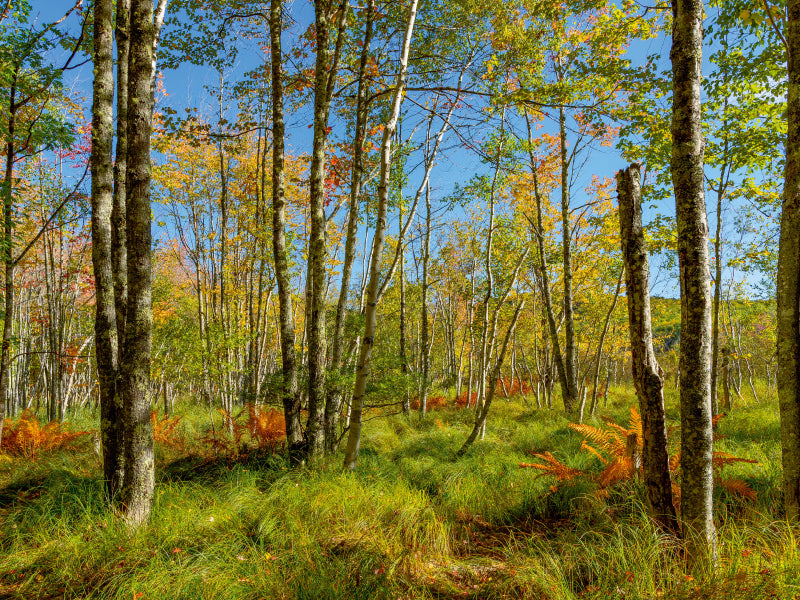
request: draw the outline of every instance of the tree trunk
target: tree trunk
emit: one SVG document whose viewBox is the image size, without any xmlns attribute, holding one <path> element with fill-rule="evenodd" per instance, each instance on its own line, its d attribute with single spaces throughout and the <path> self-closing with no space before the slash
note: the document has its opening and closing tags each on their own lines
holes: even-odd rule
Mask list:
<svg viewBox="0 0 800 600">
<path fill-rule="evenodd" d="M 432 215 L 430 197 L 430 185 L 428 184 L 425 191 L 426 210 L 425 231 L 423 239 L 422 260 L 423 271 L 421 289 L 421 331 L 422 369 L 419 398 L 420 404 L 420 413 L 424 416 L 426 412 L 428 387 L 429 383 L 430 359 L 429 319 L 428 300 L 429 279 L 428 275 L 430 256 L 430 237 L 432 222 Z"/>
<path fill-rule="evenodd" d="M 390 115 L 383 132 L 378 190 L 378 202 L 375 232 L 370 263 L 370 270 L 365 313 L 365 329 L 359 355 L 359 359 L 351 407 L 350 426 L 343 468 L 351 470 L 355 468 L 360 445 L 363 403 L 376 326 L 376 316 L 380 282 L 380 268 L 382 251 L 386 227 L 391 159 L 391 143 L 397 126 L 403 95 L 412 35 L 416 16 L 418 0 L 411 0 L 400 62 L 400 70 L 396 79 Z"/>
<path fill-rule="evenodd" d="M 727 345 L 721 348 L 722 360 L 723 394 L 723 406 L 725 410 L 729 412 L 732 408 L 731 404 L 730 385 L 730 351 Z"/>
<path fill-rule="evenodd" d="M 602 354 L 606 337 L 609 329 L 610 320 L 616 308 L 621 288 L 621 284 L 624 274 L 624 265 L 619 275 L 614 297 L 612 304 L 606 316 L 598 347 L 597 355 L 593 377 L 593 387 L 592 396 L 590 404 L 590 414 L 594 415 L 597 407 L 599 378 L 602 359 Z"/>
<path fill-rule="evenodd" d="M 785 181 L 781 216 L 777 284 L 777 384 L 781 421 L 781 434 L 784 504 L 787 517 L 794 521 L 800 519 L 800 306 L 797 301 L 800 296 L 800 62 L 800 0 L 788 0 L 787 42 L 788 56 L 788 97 L 787 109 L 788 133 L 786 145 Z"/>
<path fill-rule="evenodd" d="M 642 457 L 644 480 L 648 507 L 651 517 L 667 531 L 678 535 L 679 530 L 676 512 L 673 504 L 663 391 L 664 379 L 653 348 L 649 287 L 649 260 L 642 226 L 640 172 L 640 165 L 634 163 L 627 169 L 616 174 L 619 203 L 619 215 L 622 250 L 625 267 L 633 378 L 638 398 L 642 423 Z"/>
<path fill-rule="evenodd" d="M 9 99 L 8 125 L 6 151 L 6 161 L 3 186 L 3 208 L 4 226 L 3 237 L 5 273 L 4 294 L 4 321 L 0 354 L 0 440 L 2 440 L 2 428 L 6 413 L 6 399 L 8 392 L 14 299 L 13 278 L 14 272 L 13 253 L 13 171 L 15 147 L 14 140 L 15 131 L 16 95 L 16 85 L 18 70 L 15 70 L 10 89 Z"/>
<path fill-rule="evenodd" d="M 548 271 L 546 250 L 544 240 L 543 205 L 543 199 L 539 188 L 537 160 L 534 154 L 532 132 L 529 116 L 525 113 L 528 135 L 530 165 L 534 184 L 534 195 L 537 213 L 535 222 L 531 221 L 531 225 L 537 242 L 539 261 L 537 268 L 539 272 L 539 281 L 543 297 L 548 329 L 550 337 L 554 362 L 558 373 L 565 413 L 572 414 L 577 404 L 577 399 L 569 380 L 561 350 L 553 306 Z M 551 404 L 548 384 L 548 405 Z"/>
<path fill-rule="evenodd" d="M 360 199 L 364 165 L 364 144 L 368 113 L 366 71 L 373 32 L 373 25 L 375 10 L 375 0 L 368 0 L 366 11 L 366 21 L 359 65 L 356 105 L 356 120 L 354 140 L 354 149 L 345 253 L 342 268 L 341 281 L 332 342 L 331 361 L 331 369 L 342 369 L 342 350 L 344 342 L 344 329 L 353 263 L 355 259 L 358 230 Z M 325 422 L 327 450 L 333 451 L 338 435 L 337 429 L 343 391 L 339 385 L 326 404 Z M 404 360 L 403 347 L 401 348 L 401 360 Z M 406 372 L 405 363 L 402 371 Z M 401 330 L 401 346 L 403 339 Z"/>
<path fill-rule="evenodd" d="M 316 33 L 315 91 L 313 131 L 313 146 L 310 169 L 310 230 L 308 246 L 307 283 L 309 290 L 306 312 L 308 347 L 308 418 L 305 449 L 308 459 L 313 460 L 322 456 L 325 451 L 325 438 L 324 415 L 325 409 L 326 329 L 326 222 L 324 210 L 325 198 L 325 160 L 328 125 L 333 84 L 336 78 L 336 60 L 343 35 L 342 31 L 347 5 L 343 2 L 336 54 L 331 58 L 330 45 L 334 7 L 332 0 L 315 0 Z"/>
<path fill-rule="evenodd" d="M 562 236 L 563 278 L 563 305 L 565 341 L 564 368 L 568 396 L 572 399 L 573 406 L 578 397 L 577 380 L 577 349 L 575 333 L 572 282 L 573 278 L 572 267 L 570 213 L 569 171 L 569 162 L 567 150 L 565 110 L 561 105 L 559 112 L 561 164 L 561 202 Z"/>
<path fill-rule="evenodd" d="M 703 3 L 697 0 L 673 0 L 673 38 L 671 54 L 673 73 L 672 148 L 671 169 L 675 195 L 681 295 L 680 389 L 681 413 L 682 524 L 689 564 L 716 563 L 716 534 L 714 529 L 712 500 L 713 482 L 712 458 L 713 442 L 710 378 L 711 348 L 711 303 L 707 220 L 704 193 L 705 186 L 703 168 L 704 143 L 702 134 L 701 95 L 702 31 Z"/>
<path fill-rule="evenodd" d="M 297 370 L 295 348 L 295 333 L 291 302 L 291 285 L 286 244 L 284 148 L 284 115 L 283 102 L 281 30 L 281 0 L 271 0 L 270 17 L 272 95 L 273 137 L 272 176 L 272 206 L 273 228 L 272 235 L 273 253 L 278 291 L 281 354 L 282 358 L 282 384 L 281 395 L 284 411 L 286 435 L 291 462 L 300 461 L 302 437 L 300 426 L 300 404 L 297 392 Z"/>
<path fill-rule="evenodd" d="M 408 373 L 407 345 L 406 318 L 406 297 L 405 274 L 405 256 L 400 261 L 399 283 L 400 289 L 400 305 L 399 324 L 400 328 L 399 335 L 399 356 L 401 365 L 401 372 L 404 377 L 404 385 L 405 389 L 402 404 L 403 413 L 407 416 L 410 412 L 410 396 L 407 377 Z M 397 242 L 403 244 L 402 239 Z"/>
<path fill-rule="evenodd" d="M 462 446 L 457 453 L 458 458 L 463 456 L 474 442 L 485 430 L 486 419 L 495 393 L 496 386 L 491 384 L 486 398 L 478 414 L 472 431 Z M 500 373 L 507 349 L 509 341 L 513 334 L 521 312 L 525 304 L 524 299 L 518 304 L 511 322 L 501 346 L 497 361 L 491 373 L 491 381 L 495 382 L 500 375 Z"/>
<path fill-rule="evenodd" d="M 150 201 L 151 166 L 150 157 L 150 139 L 152 127 L 152 93 L 151 89 L 153 48 L 155 33 L 153 18 L 153 5 L 151 0 L 131 0 L 129 81 L 128 142 L 126 189 L 127 193 L 126 214 L 128 293 L 125 342 L 121 363 L 125 432 L 125 466 L 123 499 L 123 511 L 129 524 L 136 526 L 147 521 L 151 509 L 154 485 L 153 433 L 150 418 L 150 368 L 152 325 L 151 210 Z"/>
<path fill-rule="evenodd" d="M 92 183 L 92 257 L 96 291 L 95 314 L 95 342 L 101 410 L 101 436 L 104 477 L 108 498 L 113 501 L 122 483 L 123 476 L 121 410 L 117 388 L 119 353 L 114 277 L 112 219 L 114 188 L 113 184 L 114 174 L 112 164 L 113 118 L 112 0 L 97 0 L 94 6 L 94 68 L 91 169 Z"/>
<path fill-rule="evenodd" d="M 722 213 L 724 189 L 723 185 L 725 169 L 725 165 L 723 165 L 719 188 L 717 192 L 717 200 L 716 205 L 717 211 L 716 232 L 714 242 L 715 266 L 713 305 L 712 330 L 711 388 L 712 415 L 718 414 L 718 385 L 719 327 L 721 292 L 722 263 L 721 258 Z M 725 143 L 725 154 L 727 154 L 727 137 Z"/>
</svg>

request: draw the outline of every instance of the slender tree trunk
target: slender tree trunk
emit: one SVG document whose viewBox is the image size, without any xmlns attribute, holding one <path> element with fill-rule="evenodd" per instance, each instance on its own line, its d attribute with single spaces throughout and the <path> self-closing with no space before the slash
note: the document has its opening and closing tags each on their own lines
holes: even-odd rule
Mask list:
<svg viewBox="0 0 800 600">
<path fill-rule="evenodd" d="M 336 78 L 336 60 L 342 41 L 347 3 L 341 3 L 341 26 L 337 41 L 337 49 L 333 59 L 329 51 L 335 6 L 332 0 L 315 0 L 316 32 L 315 90 L 313 130 L 313 146 L 310 170 L 310 218 L 311 224 L 309 238 L 307 280 L 309 291 L 306 309 L 308 348 L 308 419 L 305 450 L 308 458 L 312 460 L 320 457 L 325 453 L 325 413 L 326 324 L 326 222 L 324 210 L 325 198 L 325 160 L 328 125 L 333 84 Z"/>
<path fill-rule="evenodd" d="M 399 283 L 400 287 L 400 308 L 399 323 L 400 327 L 399 338 L 399 355 L 401 366 L 401 371 L 404 377 L 405 392 L 403 398 L 402 409 L 404 414 L 408 415 L 410 412 L 410 397 L 407 380 L 408 373 L 407 344 L 406 305 L 405 262 L 405 256 L 400 261 Z M 397 243 L 404 244 L 401 238 Z"/>
<path fill-rule="evenodd" d="M 283 99 L 281 31 L 281 0 L 271 0 L 270 17 L 273 136 L 272 179 L 272 207 L 273 229 L 272 234 L 273 254 L 278 291 L 280 336 L 282 363 L 282 387 L 281 394 L 284 411 L 287 441 L 292 462 L 300 460 L 302 453 L 302 436 L 300 428 L 300 404 L 297 392 L 297 370 L 295 348 L 295 333 L 291 302 L 291 277 L 289 271 L 286 243 L 285 190 L 284 110 Z"/>
<path fill-rule="evenodd" d="M 800 0 L 789 0 L 787 30 L 788 68 L 787 118 L 788 122 L 788 133 L 786 145 L 785 181 L 781 216 L 777 284 L 777 387 L 781 419 L 781 434 L 784 504 L 787 517 L 796 522 L 800 517 L 800 306 L 798 302 L 800 293 Z"/>
<path fill-rule="evenodd" d="M 718 414 L 718 395 L 717 391 L 719 344 L 719 326 L 721 293 L 722 261 L 721 253 L 722 215 L 724 191 L 725 165 L 723 165 L 719 187 L 717 191 L 717 200 L 716 205 L 717 213 L 716 230 L 714 242 L 715 266 L 713 305 L 712 332 L 711 386 L 712 415 Z M 723 153 L 726 157 L 728 142 L 726 136 Z"/>
<path fill-rule="evenodd" d="M 0 350 L 0 440 L 2 440 L 2 428 L 6 413 L 6 405 L 8 392 L 14 299 L 13 277 L 14 273 L 13 254 L 13 171 L 15 147 L 14 141 L 16 108 L 16 88 L 18 68 L 13 73 L 9 96 L 7 141 L 6 146 L 6 160 L 3 187 L 3 213 L 4 227 L 3 236 L 5 275 L 4 291 L 5 295 L 4 302 L 5 307 L 2 340 Z"/>
<path fill-rule="evenodd" d="M 619 216 L 622 251 L 625 264 L 627 299 L 634 385 L 638 396 L 642 426 L 642 462 L 647 502 L 651 517 L 667 531 L 677 534 L 679 530 L 676 511 L 673 503 L 663 390 L 664 382 L 663 373 L 657 361 L 653 347 L 649 287 L 649 262 L 642 224 L 641 201 L 640 165 L 634 163 L 627 169 L 616 174 L 619 203 Z"/>
<path fill-rule="evenodd" d="M 96 291 L 95 314 L 95 342 L 101 410 L 101 422 L 100 427 L 105 485 L 109 499 L 113 500 L 119 490 L 123 478 L 121 410 L 117 388 L 119 353 L 114 277 L 112 219 L 114 189 L 112 159 L 113 119 L 112 0 L 96 0 L 94 7 L 94 71 L 91 168 L 92 182 L 92 257 Z"/>
<path fill-rule="evenodd" d="M 578 397 L 577 380 L 578 376 L 577 363 L 577 347 L 575 334 L 572 280 L 573 282 L 571 243 L 570 204 L 570 194 L 568 177 L 570 163 L 568 158 L 566 132 L 566 121 L 564 107 L 560 106 L 559 113 L 561 164 L 561 202 L 562 236 L 563 278 L 563 308 L 565 341 L 564 368 L 568 395 L 574 402 Z"/>
<path fill-rule="evenodd" d="M 353 163 L 345 252 L 342 268 L 341 281 L 332 342 L 331 365 L 332 369 L 342 369 L 342 352 L 344 341 L 344 329 L 352 270 L 355 258 L 358 229 L 360 200 L 364 166 L 363 164 L 365 135 L 368 113 L 366 72 L 372 38 L 375 9 L 375 0 L 368 0 L 365 29 L 359 64 Z M 338 437 L 338 420 L 341 409 L 342 389 L 335 389 L 326 405 L 325 421 L 326 433 L 326 444 L 329 451 L 333 451 Z M 401 326 L 401 360 L 404 360 L 403 332 Z M 403 372 L 406 373 L 406 365 L 402 364 Z"/>
<path fill-rule="evenodd" d="M 458 458 L 463 456 L 474 442 L 485 430 L 486 419 L 495 393 L 496 385 L 491 385 L 486 399 L 480 411 L 477 416 L 473 429 L 467 439 L 457 453 Z M 525 304 L 524 299 L 518 304 L 511 322 L 501 346 L 497 361 L 491 373 L 491 382 L 496 381 L 500 374 L 507 349 L 509 341 L 513 334 L 521 312 Z"/>
<path fill-rule="evenodd" d="M 621 288 L 621 283 L 624 276 L 624 265 L 620 272 L 613 301 L 606 316 L 598 345 L 597 357 L 595 363 L 595 367 L 593 377 L 593 384 L 592 395 L 590 405 L 590 414 L 594 415 L 597 407 L 598 393 L 598 388 L 603 349 L 610 323 L 611 318 L 616 308 Z"/>
<path fill-rule="evenodd" d="M 151 88 L 153 49 L 155 30 L 152 0 L 131 0 L 128 132 L 126 230 L 128 246 L 127 260 L 128 282 L 128 297 L 125 342 L 121 363 L 125 430 L 125 465 L 123 499 L 124 513 L 127 521 L 134 526 L 147 522 L 151 509 L 154 485 L 153 433 L 150 418 L 150 368 L 152 325 L 151 211 L 150 200 L 151 167 L 150 156 L 150 138 L 152 126 L 152 92 Z"/>
<path fill-rule="evenodd" d="M 478 395 L 476 401 L 476 415 L 480 416 L 484 401 L 487 396 L 487 378 L 489 374 L 489 352 L 495 342 L 494 337 L 489 338 L 489 306 L 493 293 L 492 253 L 493 247 L 493 236 L 495 224 L 495 206 L 497 185 L 501 164 L 504 138 L 505 111 L 503 111 L 501 119 L 501 131 L 494 172 L 490 191 L 489 204 L 489 220 L 486 239 L 486 248 L 484 257 L 486 272 L 486 292 L 484 298 L 478 385 Z M 488 384 L 493 391 L 496 382 L 491 380 Z"/>
<path fill-rule="evenodd" d="M 378 204 L 376 226 L 370 263 L 370 270 L 365 315 L 365 329 L 360 351 L 351 407 L 350 427 L 344 461 L 344 468 L 351 470 L 355 468 L 360 445 L 363 402 L 376 326 L 376 315 L 379 292 L 380 264 L 386 226 L 388 204 L 392 138 L 396 129 L 403 97 L 409 55 L 417 8 L 418 0 L 411 0 L 400 62 L 400 70 L 397 76 L 390 114 L 383 133 L 378 191 Z"/>
<path fill-rule="evenodd" d="M 716 563 L 716 535 L 714 527 L 712 498 L 713 484 L 712 456 L 713 442 L 710 378 L 711 354 L 711 303 L 707 221 L 704 194 L 705 181 L 703 171 L 704 143 L 702 133 L 701 94 L 702 33 L 703 3 L 698 0 L 673 0 L 673 40 L 671 54 L 673 70 L 672 151 L 671 169 L 675 195 L 681 294 L 680 392 L 681 406 L 681 466 L 683 477 L 681 509 L 688 564 Z"/>
<path fill-rule="evenodd" d="M 528 132 L 529 154 L 532 175 L 534 183 L 534 193 L 537 214 L 535 223 L 531 223 L 538 246 L 539 262 L 537 266 L 539 271 L 539 279 L 543 297 L 548 329 L 550 336 L 553 358 L 559 378 L 565 412 L 571 415 L 577 404 L 577 398 L 571 385 L 561 350 L 550 288 L 546 250 L 544 241 L 543 200 L 539 186 L 537 161 L 533 151 L 532 131 L 528 114 L 525 114 Z M 551 404 L 548 386 L 548 404 Z"/>
<path fill-rule="evenodd" d="M 425 192 L 426 210 L 425 231 L 423 239 L 422 260 L 423 274 L 422 279 L 421 320 L 422 373 L 419 398 L 420 402 L 420 412 L 424 416 L 426 412 L 430 365 L 430 353 L 428 297 L 429 280 L 428 273 L 430 257 L 430 238 L 432 215 L 430 197 L 430 186 L 427 184 Z"/>
<path fill-rule="evenodd" d="M 730 380 L 730 351 L 727 345 L 721 348 L 722 360 L 723 393 L 723 405 L 725 410 L 729 412 L 731 409 Z"/>
</svg>

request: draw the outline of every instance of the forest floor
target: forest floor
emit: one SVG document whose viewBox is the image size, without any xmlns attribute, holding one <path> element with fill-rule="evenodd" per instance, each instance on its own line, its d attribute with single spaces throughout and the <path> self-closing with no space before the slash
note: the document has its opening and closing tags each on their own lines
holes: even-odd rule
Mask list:
<svg viewBox="0 0 800 600">
<path fill-rule="evenodd" d="M 519 397 L 509 401 L 499 397 L 491 409 L 486 436 L 458 461 L 454 456 L 470 430 L 473 412 L 451 407 L 432 412 L 424 419 L 399 415 L 367 422 L 358 468 L 354 473 L 342 473 L 340 455 L 314 469 L 290 470 L 281 454 L 255 451 L 220 457 L 198 440 L 209 426 L 207 411 L 188 408 L 170 435 L 171 444 L 157 444 L 157 484 L 151 523 L 135 532 L 128 531 L 105 503 L 99 462 L 87 436 L 74 449 L 40 454 L 36 459 L 0 458 L 0 598 L 238 599 L 243 598 L 331 599 L 520 598 L 541 599 L 800 598 L 800 529 L 781 520 L 779 423 L 775 401 L 737 405 L 719 424 L 717 449 L 759 462 L 734 464 L 725 469 L 725 476 L 742 479 L 758 494 L 755 502 L 718 489 L 715 500 L 719 561 L 715 572 L 686 572 L 675 540 L 657 531 L 645 516 L 641 485 L 633 480 L 616 484 L 605 498 L 597 498 L 595 484 L 581 476 L 563 482 L 518 465 L 536 461 L 530 454 L 548 452 L 571 467 L 601 472 L 601 461 L 581 449 L 582 435 L 570 429 L 562 411 L 531 408 Z M 631 389 L 611 389 L 608 405 L 598 412 L 624 424 L 635 400 Z M 669 389 L 668 415 L 673 425 L 678 423 L 675 392 Z M 97 428 L 88 414 L 75 428 Z M 674 430 L 672 443 L 676 452 L 678 435 Z"/>
</svg>

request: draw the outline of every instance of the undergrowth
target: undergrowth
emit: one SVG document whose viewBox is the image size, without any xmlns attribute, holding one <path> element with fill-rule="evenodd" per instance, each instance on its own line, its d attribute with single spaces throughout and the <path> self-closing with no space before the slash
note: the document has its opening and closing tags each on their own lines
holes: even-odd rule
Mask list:
<svg viewBox="0 0 800 600">
<path fill-rule="evenodd" d="M 732 464 L 725 470 L 754 490 L 756 500 L 744 502 L 734 495 L 718 491 L 716 501 L 720 559 L 716 573 L 686 572 L 676 540 L 657 531 L 645 515 L 641 483 L 621 480 L 598 499 L 593 482 L 576 478 L 550 490 L 551 482 L 517 466 L 532 453 L 549 453 L 568 468 L 583 471 L 598 469 L 597 457 L 581 450 L 582 437 L 559 411 L 530 409 L 518 398 L 500 398 L 493 405 L 485 437 L 459 461 L 454 456 L 471 427 L 473 412 L 448 405 L 425 417 L 400 415 L 368 423 L 356 472 L 341 473 L 341 457 L 334 457 L 313 469 L 290 469 L 279 445 L 257 448 L 258 432 L 240 432 L 254 443 L 247 452 L 211 451 L 199 441 L 209 432 L 209 412 L 186 408 L 170 421 L 156 417 L 159 429 L 157 485 L 151 524 L 132 533 L 106 506 L 98 461 L 87 444 L 41 455 L 35 463 L 17 456 L 0 465 L 0 598 L 254 598 L 329 599 L 526 598 L 538 599 L 629 598 L 792 598 L 800 593 L 800 561 L 797 554 L 798 529 L 785 524 L 779 511 L 780 453 L 775 405 L 737 406 L 720 424 L 719 451 L 758 462 Z M 602 414 L 623 423 L 634 400 L 631 390 L 612 388 Z M 275 427 L 271 416 L 263 421 L 265 437 Z M 222 437 L 219 414 L 215 434 Z M 674 404 L 667 414 L 676 422 Z M 98 427 L 82 420 L 81 428 Z"/>
</svg>

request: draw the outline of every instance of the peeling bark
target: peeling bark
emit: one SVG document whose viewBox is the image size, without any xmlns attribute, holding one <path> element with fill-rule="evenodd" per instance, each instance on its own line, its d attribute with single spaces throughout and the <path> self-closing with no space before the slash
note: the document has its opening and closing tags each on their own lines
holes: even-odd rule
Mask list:
<svg viewBox="0 0 800 600">
<path fill-rule="evenodd" d="M 664 382 L 663 373 L 657 361 L 653 347 L 649 287 L 649 263 L 642 223 L 640 165 L 634 163 L 627 169 L 616 174 L 619 205 L 619 216 L 622 251 L 624 262 L 633 376 L 642 422 L 642 463 L 647 503 L 651 517 L 667 531 L 678 534 L 678 522 L 672 496 L 672 483 L 670 473 L 665 411 L 663 393 Z"/>
</svg>

